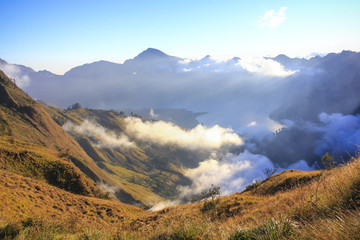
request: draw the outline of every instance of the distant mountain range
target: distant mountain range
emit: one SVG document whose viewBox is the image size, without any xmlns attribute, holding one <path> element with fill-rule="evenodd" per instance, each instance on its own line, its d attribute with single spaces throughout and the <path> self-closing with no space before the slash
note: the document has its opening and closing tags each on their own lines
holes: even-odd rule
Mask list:
<svg viewBox="0 0 360 240">
<path fill-rule="evenodd" d="M 184 59 L 167 55 L 159 50 L 150 47 L 134 58 L 127 60 L 122 64 L 100 61 L 76 67 L 70 70 L 63 75 L 57 75 L 47 71 L 36 71 L 23 65 L 9 64 L 1 59 L 0 67 L 5 73 L 15 80 L 18 85 L 31 96 L 64 108 L 77 102 L 86 107 L 108 109 L 165 109 L 184 108 L 191 111 L 202 112 L 218 112 L 218 105 L 228 105 L 227 111 L 233 111 L 238 108 L 235 113 L 247 111 L 246 106 L 242 106 L 245 100 L 257 113 L 260 104 L 274 119 L 299 117 L 315 119 L 320 111 L 352 114 L 359 107 L 359 101 L 355 101 L 358 84 L 360 53 L 345 51 L 338 54 L 332 53 L 322 57 L 316 56 L 309 59 L 299 58 L 290 58 L 284 55 L 279 55 L 274 58 L 266 58 L 253 62 L 248 62 L 239 58 L 235 58 L 225 61 L 219 61 L 207 56 L 199 60 Z M 259 78 L 267 79 L 264 85 L 257 83 Z M 282 76 L 279 71 L 283 73 L 289 73 Z M 286 79 L 279 82 L 279 78 Z M 277 92 L 275 97 L 273 91 Z"/>
<path fill-rule="evenodd" d="M 273 58 L 244 59 L 236 57 L 228 60 L 217 60 L 209 56 L 196 60 L 186 59 L 168 55 L 156 49 L 149 48 L 132 59 L 127 60 L 122 64 L 103 61 L 94 62 L 73 68 L 63 75 L 57 75 L 47 71 L 35 71 L 25 66 L 8 63 L 1 59 L 0 68 L 6 73 L 26 92 L 32 97 L 49 105 L 65 108 L 79 102 L 84 107 L 99 109 L 111 109 L 136 114 L 153 119 L 169 121 L 185 128 L 193 128 L 199 123 L 209 126 L 217 125 L 231 128 L 252 141 L 256 141 L 256 148 L 251 151 L 271 156 L 272 161 L 282 163 L 295 162 L 305 158 L 311 165 L 324 153 L 331 150 L 329 146 L 320 148 L 325 127 L 330 125 L 319 118 L 320 113 L 350 115 L 356 118 L 356 114 L 360 113 L 360 99 L 358 95 L 360 88 L 360 53 L 349 51 L 305 58 L 291 58 L 284 55 L 279 55 Z M 308 154 L 294 146 L 288 146 L 290 159 L 284 155 L 274 154 L 271 145 L 263 146 L 263 138 L 269 136 L 269 130 L 273 132 L 281 128 L 292 128 L 297 130 L 283 132 L 271 143 L 280 147 L 287 140 L 310 132 L 304 128 L 316 125 L 320 125 L 312 130 L 308 138 L 313 140 L 302 143 Z M 351 138 L 347 140 L 357 144 L 358 139 Z"/>
</svg>

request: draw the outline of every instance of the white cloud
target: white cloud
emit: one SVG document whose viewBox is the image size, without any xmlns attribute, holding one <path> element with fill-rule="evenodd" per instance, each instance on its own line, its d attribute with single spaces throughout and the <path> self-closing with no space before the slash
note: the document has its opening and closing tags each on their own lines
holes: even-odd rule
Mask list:
<svg viewBox="0 0 360 240">
<path fill-rule="evenodd" d="M 286 20 L 286 17 L 285 12 L 287 9 L 287 7 L 281 7 L 279 11 L 277 12 L 273 11 L 275 10 L 270 10 L 265 13 L 260 24 L 261 27 L 265 27 L 264 26 L 272 28 L 277 26 L 281 23 Z"/>
<path fill-rule="evenodd" d="M 149 114 L 152 118 L 156 119 L 160 116 L 157 114 L 156 115 L 154 111 L 151 107 Z"/>
<path fill-rule="evenodd" d="M 329 152 L 334 155 L 348 153 L 346 154 L 351 154 L 359 152 L 360 138 L 360 115 L 344 115 L 340 113 L 335 113 L 331 114 L 321 113 L 319 116 L 319 120 L 324 124 L 318 128 L 314 127 L 313 130 L 323 132 L 324 134 L 317 142 L 317 146 L 314 152 L 319 156 L 321 156 L 327 152 Z"/>
<path fill-rule="evenodd" d="M 151 207 L 150 211 L 158 211 L 160 210 L 171 206 L 175 206 L 180 204 L 181 202 L 180 200 L 177 200 L 173 201 L 163 201 L 158 203 Z"/>
<path fill-rule="evenodd" d="M 258 125 L 257 124 L 257 122 L 255 121 L 250 122 L 247 126 L 250 127 Z"/>
<path fill-rule="evenodd" d="M 298 70 L 294 71 L 289 70 L 285 70 L 285 69 L 280 63 L 275 61 L 271 59 L 259 58 L 254 58 L 250 59 L 243 59 L 239 60 L 237 64 L 242 65 L 240 66 L 249 72 L 256 73 L 266 76 L 271 76 L 286 77 L 298 72 Z"/>
<path fill-rule="evenodd" d="M 121 189 L 118 187 L 112 186 L 108 184 L 100 182 L 97 182 L 98 185 L 103 191 L 112 193 L 113 194 L 114 194 L 119 190 Z"/>
<path fill-rule="evenodd" d="M 181 147 L 194 150 L 199 149 L 219 149 L 224 146 L 231 145 L 242 145 L 243 143 L 241 138 L 229 128 L 223 128 L 217 125 L 210 128 L 199 125 L 190 130 L 185 130 L 174 124 L 161 121 L 154 122 L 141 120 L 140 118 L 129 117 L 125 119 L 126 124 L 126 129 L 128 133 L 143 141 L 153 142 L 159 144 L 174 144 Z"/>
<path fill-rule="evenodd" d="M 227 195 L 236 192 L 242 191 L 247 185 L 251 184 L 256 180 L 262 180 L 266 177 L 263 171 L 266 168 L 274 169 L 275 167 L 269 158 L 263 155 L 258 154 L 254 154 L 246 150 L 238 155 L 228 154 L 221 158 L 214 156 L 211 158 L 200 163 L 197 168 L 189 169 L 185 171 L 185 175 L 192 180 L 192 184 L 189 186 L 182 186 L 178 188 L 180 192 L 180 197 L 182 198 L 198 194 L 208 189 L 213 184 L 221 187 L 221 191 L 223 195 Z M 304 160 L 300 160 L 300 161 L 289 166 L 287 169 L 312 170 Z M 285 169 L 278 169 L 279 173 Z"/>
<path fill-rule="evenodd" d="M 16 85 L 21 88 L 24 88 L 30 85 L 30 79 L 28 75 L 22 73 L 20 68 L 18 66 L 10 64 L 0 64 L 0 68 L 6 75 L 15 80 Z"/>
<path fill-rule="evenodd" d="M 291 75 L 297 71 L 286 70 L 280 63 L 275 61 L 271 59 L 261 58 L 252 58 L 246 59 L 234 58 L 225 60 L 223 59 L 218 59 L 207 56 L 199 60 L 193 60 L 182 61 L 184 60 L 178 62 L 178 72 L 214 72 L 218 73 L 245 72 L 257 73 L 266 76 L 276 76 L 285 77 Z"/>
<path fill-rule="evenodd" d="M 215 58 L 211 56 L 207 56 L 201 59 L 192 60 L 190 59 L 185 59 L 178 61 L 177 66 L 177 72 L 218 72 L 216 73 L 223 72 L 240 72 L 244 70 L 241 66 L 236 64 L 238 60 L 235 58 L 229 59 L 225 59 Z"/>
<path fill-rule="evenodd" d="M 211 158 L 200 163 L 198 167 L 196 168 L 186 170 L 185 175 L 192 180 L 192 185 L 179 187 L 180 197 L 190 196 L 194 194 L 198 194 L 209 188 L 213 184 L 221 187 L 221 192 L 225 195 L 240 191 L 255 180 L 263 177 L 263 169 L 268 168 L 274 168 L 274 166 L 270 160 L 265 156 L 251 153 L 246 150 L 244 152 L 238 155 L 228 154 L 222 159 Z"/>
<path fill-rule="evenodd" d="M 108 130 L 97 123 L 93 123 L 87 120 L 86 120 L 80 125 L 76 125 L 69 121 L 63 125 L 64 131 L 71 132 L 77 134 L 82 134 L 96 139 L 98 143 L 96 145 L 97 147 L 104 148 L 130 148 L 135 147 L 135 143 L 131 142 L 126 135 L 117 135 L 113 132 Z"/>
</svg>

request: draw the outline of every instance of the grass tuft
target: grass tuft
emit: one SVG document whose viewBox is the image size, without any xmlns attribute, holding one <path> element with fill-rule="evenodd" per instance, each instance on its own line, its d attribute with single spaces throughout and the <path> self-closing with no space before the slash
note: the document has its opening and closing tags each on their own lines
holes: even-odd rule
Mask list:
<svg viewBox="0 0 360 240">
<path fill-rule="evenodd" d="M 288 239 L 294 232 L 295 225 L 291 221 L 287 219 L 282 219 L 284 220 L 277 221 L 272 218 L 266 221 L 260 226 L 253 228 L 240 230 L 236 232 L 230 236 L 229 240 L 256 240 L 258 239 L 269 240 Z"/>
</svg>

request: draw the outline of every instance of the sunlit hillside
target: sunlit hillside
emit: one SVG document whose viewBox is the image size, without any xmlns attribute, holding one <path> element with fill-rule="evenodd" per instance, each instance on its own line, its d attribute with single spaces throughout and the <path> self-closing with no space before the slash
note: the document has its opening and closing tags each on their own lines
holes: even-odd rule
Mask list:
<svg viewBox="0 0 360 240">
<path fill-rule="evenodd" d="M 214 197 L 197 203 L 171 207 L 155 212 L 147 212 L 138 208 L 110 201 L 84 197 L 68 193 L 39 181 L 27 178 L 5 171 L 1 171 L 1 196 L 4 201 L 1 207 L 1 220 L 0 237 L 7 239 L 47 239 L 51 238 L 62 239 L 198 239 L 358 239 L 359 233 L 360 159 L 353 159 L 353 161 L 341 167 L 315 172 L 288 171 L 274 175 L 260 183 L 256 183 L 250 190 L 224 197 Z"/>
</svg>

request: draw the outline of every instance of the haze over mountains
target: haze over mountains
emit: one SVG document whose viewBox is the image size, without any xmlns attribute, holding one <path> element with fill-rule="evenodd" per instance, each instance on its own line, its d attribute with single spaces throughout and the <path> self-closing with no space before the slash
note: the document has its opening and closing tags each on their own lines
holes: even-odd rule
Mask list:
<svg viewBox="0 0 360 240">
<path fill-rule="evenodd" d="M 259 163 L 257 170 L 267 167 L 295 167 L 304 169 L 320 167 L 319 162 L 320 157 L 327 152 L 335 155 L 338 161 L 356 152 L 360 139 L 358 132 L 360 128 L 359 108 L 360 102 L 358 95 L 360 88 L 360 53 L 348 51 L 332 53 L 322 57 L 316 56 L 309 59 L 297 58 L 290 58 L 284 55 L 279 55 L 274 58 L 261 58 L 250 60 L 235 57 L 225 61 L 216 60 L 208 56 L 198 60 L 184 59 L 168 55 L 158 50 L 150 48 L 121 64 L 104 61 L 95 62 L 76 67 L 62 75 L 56 75 L 46 71 L 35 72 L 30 68 L 1 61 L 0 68 L 11 77 L 15 79 L 17 84 L 31 96 L 64 108 L 77 102 L 86 107 L 93 108 L 124 110 L 128 109 L 149 118 L 170 121 L 187 128 L 194 128 L 199 122 L 210 127 L 218 124 L 222 127 L 231 129 L 243 137 L 245 143 L 236 151 L 241 154 L 214 157 L 214 162 L 206 160 L 200 167 L 208 166 L 212 169 L 229 169 L 243 160 L 250 159 L 253 164 Z M 240 174 L 234 173 L 234 179 Z M 274 134 L 281 127 L 281 131 Z"/>
</svg>

